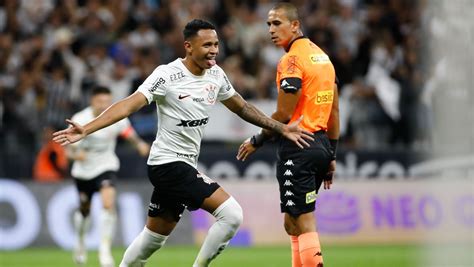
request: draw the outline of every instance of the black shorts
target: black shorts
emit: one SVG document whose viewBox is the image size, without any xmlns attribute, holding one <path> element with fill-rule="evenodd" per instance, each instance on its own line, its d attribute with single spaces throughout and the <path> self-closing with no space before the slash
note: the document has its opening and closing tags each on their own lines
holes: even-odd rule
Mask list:
<svg viewBox="0 0 474 267">
<path fill-rule="evenodd" d="M 176 222 L 179 220 L 185 208 L 191 211 L 200 208 L 204 200 L 215 192 L 220 186 L 208 177 L 190 165 L 184 162 L 179 161 L 158 165 L 148 166 L 148 175 L 150 180 L 154 187 L 154 189 L 148 209 L 148 216 L 155 217 L 163 214 L 172 215 Z"/>
<path fill-rule="evenodd" d="M 319 131 L 314 134 L 314 141 L 308 141 L 311 147 L 300 148 L 290 141 L 282 137 L 277 154 L 277 178 L 279 183 L 281 212 L 296 216 L 305 213 L 311 212 L 315 210 L 315 204 L 318 191 L 327 172 L 332 156 L 329 140 L 325 132 Z"/>
<path fill-rule="evenodd" d="M 107 171 L 90 180 L 85 180 L 77 178 L 74 178 L 75 184 L 80 196 L 80 202 L 82 203 L 86 202 L 90 202 L 93 194 L 99 191 L 102 187 L 107 186 L 114 186 L 117 176 L 116 172 L 112 171 Z"/>
</svg>

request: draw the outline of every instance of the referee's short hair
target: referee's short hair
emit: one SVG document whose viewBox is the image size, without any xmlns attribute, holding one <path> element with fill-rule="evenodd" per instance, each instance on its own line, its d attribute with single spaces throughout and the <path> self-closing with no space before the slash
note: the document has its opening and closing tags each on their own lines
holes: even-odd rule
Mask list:
<svg viewBox="0 0 474 267">
<path fill-rule="evenodd" d="M 196 36 L 199 30 L 208 29 L 215 30 L 216 28 L 212 23 L 199 19 L 193 19 L 193 20 L 187 23 L 183 30 L 184 40 L 188 40 L 193 37 Z"/>
<path fill-rule="evenodd" d="M 111 93 L 110 89 L 104 86 L 95 86 L 92 91 L 91 94 L 93 96 L 100 94 L 111 94 Z"/>
</svg>

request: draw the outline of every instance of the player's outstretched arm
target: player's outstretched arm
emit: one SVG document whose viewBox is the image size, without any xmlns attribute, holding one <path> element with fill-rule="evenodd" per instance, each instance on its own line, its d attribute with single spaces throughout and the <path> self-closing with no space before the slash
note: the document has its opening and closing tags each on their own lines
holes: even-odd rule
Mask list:
<svg viewBox="0 0 474 267">
<path fill-rule="evenodd" d="M 147 104 L 147 100 L 143 94 L 139 92 L 135 92 L 135 93 L 113 104 L 97 117 L 93 120 L 83 126 L 70 120 L 65 121 L 70 125 L 69 128 L 53 133 L 53 140 L 58 143 L 64 146 L 78 141 L 82 139 L 86 136 L 96 131 L 106 127 L 126 117 L 135 112 Z"/>
<path fill-rule="evenodd" d="M 292 124 L 288 125 L 284 124 L 273 119 L 267 116 L 262 112 L 255 107 L 244 100 L 240 95 L 236 93 L 235 95 L 228 99 L 221 102 L 227 107 L 227 108 L 233 112 L 246 121 L 255 125 L 269 130 L 274 131 L 282 135 L 286 138 L 292 141 L 301 148 L 310 145 L 304 140 L 313 140 L 313 135 L 311 132 L 301 129 L 297 125 L 301 119 Z"/>
</svg>

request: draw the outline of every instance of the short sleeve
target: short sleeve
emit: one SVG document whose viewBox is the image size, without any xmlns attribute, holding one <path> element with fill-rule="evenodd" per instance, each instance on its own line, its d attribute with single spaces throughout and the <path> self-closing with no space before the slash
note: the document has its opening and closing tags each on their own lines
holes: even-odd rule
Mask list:
<svg viewBox="0 0 474 267">
<path fill-rule="evenodd" d="M 283 58 L 281 62 L 280 63 L 280 79 L 289 78 L 297 78 L 302 79 L 303 77 L 303 69 L 302 65 L 298 56 L 294 55 L 288 55 L 287 57 Z"/>
<path fill-rule="evenodd" d="M 302 86 L 303 70 L 301 62 L 299 62 L 299 58 L 295 55 L 290 55 L 283 58 L 280 62 L 278 68 L 278 78 L 277 82 L 278 88 L 288 93 L 293 93 L 299 90 Z"/>
<path fill-rule="evenodd" d="M 167 77 L 165 69 L 163 65 L 161 65 L 154 70 L 152 74 L 148 76 L 144 82 L 138 87 L 137 91 L 142 93 L 146 98 L 149 104 L 154 101 L 156 101 L 158 97 L 166 95 L 167 91 L 167 84 L 166 77 Z"/>
<path fill-rule="evenodd" d="M 235 94 L 235 90 L 223 70 L 222 73 L 220 81 L 221 86 L 220 86 L 218 95 L 217 100 L 219 101 L 223 101 L 230 98 L 231 97 Z"/>
</svg>

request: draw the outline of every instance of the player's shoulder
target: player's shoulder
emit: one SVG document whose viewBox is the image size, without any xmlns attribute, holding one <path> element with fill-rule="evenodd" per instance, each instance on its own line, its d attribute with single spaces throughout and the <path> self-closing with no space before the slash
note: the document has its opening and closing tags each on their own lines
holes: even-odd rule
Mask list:
<svg viewBox="0 0 474 267">
<path fill-rule="evenodd" d="M 89 106 L 79 111 L 72 116 L 72 120 L 85 118 L 93 116 L 92 108 Z"/>
<path fill-rule="evenodd" d="M 181 70 L 181 67 L 178 61 L 179 59 L 176 60 L 166 64 L 164 64 L 157 66 L 153 72 L 154 74 L 159 75 L 168 76 L 166 75 L 162 75 L 172 73 L 178 70 Z"/>
</svg>

